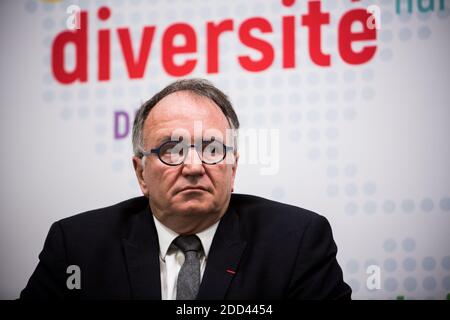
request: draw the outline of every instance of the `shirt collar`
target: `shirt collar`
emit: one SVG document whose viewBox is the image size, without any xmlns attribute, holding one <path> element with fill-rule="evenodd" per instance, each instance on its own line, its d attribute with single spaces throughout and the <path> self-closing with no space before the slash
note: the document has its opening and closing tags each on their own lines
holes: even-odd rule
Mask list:
<svg viewBox="0 0 450 320">
<path fill-rule="evenodd" d="M 160 257 L 164 260 L 169 249 L 169 248 L 173 241 L 179 234 L 167 227 L 163 224 L 152 214 L 154 220 L 158 236 L 160 252 Z M 196 234 L 199 238 L 202 244 L 205 256 L 207 257 L 212 243 L 213 238 L 218 226 L 220 220 L 215 223 L 206 229 Z"/>
</svg>

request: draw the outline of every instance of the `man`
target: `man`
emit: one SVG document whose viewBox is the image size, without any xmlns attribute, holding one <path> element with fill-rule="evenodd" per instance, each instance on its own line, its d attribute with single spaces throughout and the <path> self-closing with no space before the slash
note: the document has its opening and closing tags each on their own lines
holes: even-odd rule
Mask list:
<svg viewBox="0 0 450 320">
<path fill-rule="evenodd" d="M 333 240 L 330 226 L 326 219 L 312 212 L 292 206 L 249 195 L 232 194 L 239 155 L 237 149 L 235 132 L 239 127 L 239 122 L 231 104 L 223 93 L 205 80 L 193 79 L 174 82 L 154 96 L 141 107 L 136 116 L 133 129 L 133 164 L 140 187 L 144 196 L 61 220 L 52 225 L 39 258 L 40 262 L 20 297 L 24 299 L 184 299 L 350 299 L 351 288 L 343 282 L 342 272 L 336 260 L 337 249 Z M 78 287 L 73 285 L 69 266 L 80 272 Z"/>
</svg>

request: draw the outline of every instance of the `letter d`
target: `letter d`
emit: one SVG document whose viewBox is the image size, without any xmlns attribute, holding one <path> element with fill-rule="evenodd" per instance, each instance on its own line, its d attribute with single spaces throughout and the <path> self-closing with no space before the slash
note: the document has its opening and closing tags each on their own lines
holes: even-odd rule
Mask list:
<svg viewBox="0 0 450 320">
<path fill-rule="evenodd" d="M 52 45 L 52 71 L 55 79 L 64 84 L 69 84 L 77 80 L 81 82 L 87 82 L 87 42 L 88 16 L 87 12 L 82 11 L 80 15 L 81 27 L 73 31 L 68 30 L 60 33 L 55 39 Z M 74 43 L 76 54 L 76 61 L 74 70 L 68 72 L 65 67 L 65 62 L 64 51 L 68 43 Z"/>
</svg>

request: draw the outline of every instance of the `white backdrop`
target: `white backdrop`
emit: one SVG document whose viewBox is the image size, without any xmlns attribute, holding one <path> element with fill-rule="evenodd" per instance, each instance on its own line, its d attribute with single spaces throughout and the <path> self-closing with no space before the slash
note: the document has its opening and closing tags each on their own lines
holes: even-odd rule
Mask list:
<svg viewBox="0 0 450 320">
<path fill-rule="evenodd" d="M 130 122 L 139 105 L 176 78 L 168 75 L 161 64 L 161 40 L 164 29 L 176 22 L 188 23 L 196 31 L 199 52 L 182 56 L 179 64 L 188 57 L 198 59 L 195 69 L 186 76 L 207 78 L 229 95 L 241 121 L 243 130 L 277 129 L 280 137 L 279 170 L 273 175 L 260 174 L 264 164 L 241 163 L 238 169 L 235 192 L 257 195 L 303 207 L 322 214 L 330 220 L 339 249 L 338 258 L 356 299 L 393 299 L 400 296 L 409 299 L 445 299 L 450 292 L 450 178 L 449 166 L 450 36 L 449 1 L 414 1 L 409 14 L 404 1 L 398 13 L 395 0 L 373 1 L 322 1 L 322 11 L 330 13 L 330 24 L 322 27 L 322 50 L 331 54 L 331 67 L 321 67 L 312 62 L 308 50 L 308 31 L 300 22 L 300 15 L 306 14 L 308 1 L 298 0 L 291 6 L 284 6 L 281 0 L 235 1 L 46 1 L 27 0 L 0 2 L 1 76 L 1 127 L 0 298 L 16 298 L 37 264 L 37 258 L 51 222 L 87 210 L 109 205 L 140 194 L 132 169 L 130 135 L 118 140 L 114 135 L 114 112 L 127 112 Z M 89 13 L 88 50 L 88 81 L 63 84 L 57 81 L 52 72 L 51 46 L 56 36 L 66 30 L 67 6 L 76 4 Z M 356 8 L 367 8 L 372 3 L 381 9 L 381 27 L 377 32 L 375 56 L 366 63 L 351 66 L 343 61 L 338 52 L 338 24 L 343 14 Z M 243 69 L 237 61 L 237 55 L 248 54 L 258 60 L 259 54 L 239 43 L 237 30 L 242 21 L 252 17 L 263 17 L 272 23 L 273 32 L 269 34 L 254 33 L 274 45 L 275 53 L 274 63 L 264 71 L 250 72 Z M 133 48 L 139 47 L 143 26 L 156 26 L 148 63 L 142 78 L 129 80 L 116 31 L 120 27 L 130 27 Z M 234 31 L 222 34 L 219 52 L 219 73 L 206 73 L 206 21 L 218 22 L 225 19 L 234 19 Z M 281 62 L 282 16 L 296 16 L 296 68 L 284 69 Z M 111 30 L 111 80 L 97 81 L 97 31 L 102 28 Z M 366 286 L 368 265 L 379 265 L 381 274 L 381 289 L 371 290 Z M 97 9 L 106 4 L 111 10 L 111 17 L 105 22 L 98 21 Z M 73 49 L 68 48 L 66 56 L 69 70 L 75 66 Z M 121 121 L 118 128 L 123 133 L 125 126 Z"/>
</svg>

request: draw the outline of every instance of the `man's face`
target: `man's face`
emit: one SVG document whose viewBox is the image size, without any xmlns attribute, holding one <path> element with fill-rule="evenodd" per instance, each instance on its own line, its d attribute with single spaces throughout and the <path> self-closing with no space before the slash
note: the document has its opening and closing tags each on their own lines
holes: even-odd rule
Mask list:
<svg viewBox="0 0 450 320">
<path fill-rule="evenodd" d="M 144 166 L 139 158 L 134 157 L 133 162 L 142 192 L 149 197 L 153 213 L 160 220 L 179 218 L 187 218 L 197 215 L 215 215 L 224 213 L 228 204 L 233 186 L 237 165 L 237 156 L 231 150 L 226 154 L 226 159 L 214 165 L 210 165 L 202 163 L 195 148 L 189 148 L 185 162 L 176 166 L 170 166 L 161 162 L 156 154 L 152 154 L 144 158 Z M 181 91 L 170 94 L 163 99 L 151 110 L 144 124 L 144 143 L 143 147 L 145 151 L 159 147 L 164 142 L 183 135 L 183 141 L 190 145 L 202 140 L 208 140 L 214 136 L 229 146 L 234 146 L 232 141 L 226 141 L 226 130 L 230 128 L 227 119 L 218 106 L 212 101 L 185 91 Z M 217 137 L 220 133 L 222 137 Z M 187 137 L 191 141 L 186 141 Z"/>
</svg>

